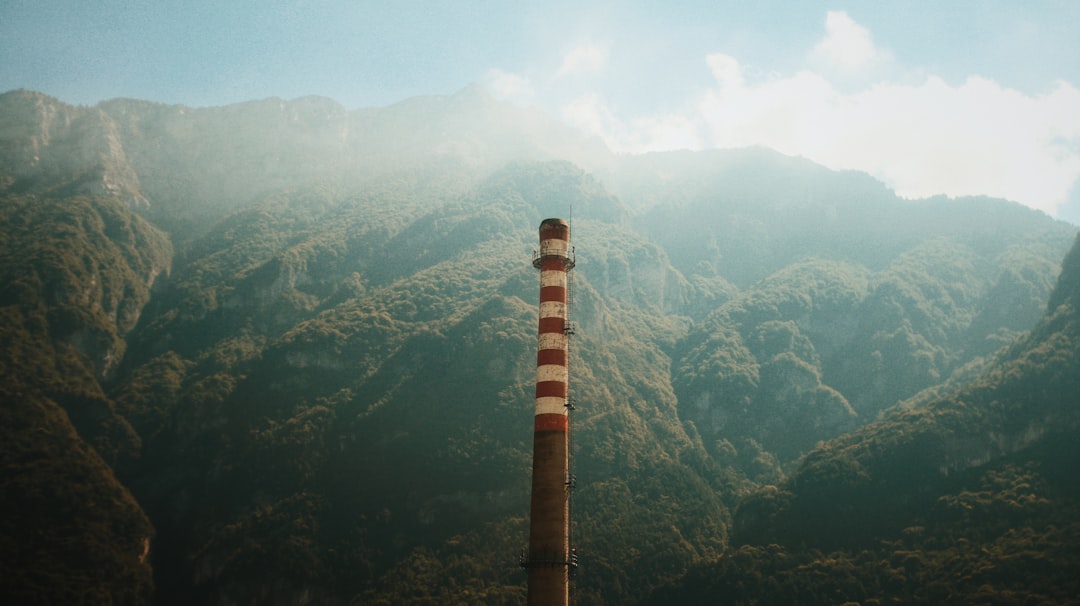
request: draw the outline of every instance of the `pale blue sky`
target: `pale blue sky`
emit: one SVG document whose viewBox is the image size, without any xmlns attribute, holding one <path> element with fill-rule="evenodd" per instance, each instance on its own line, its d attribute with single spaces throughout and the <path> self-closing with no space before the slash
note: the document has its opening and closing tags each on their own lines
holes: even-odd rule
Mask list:
<svg viewBox="0 0 1080 606">
<path fill-rule="evenodd" d="M 1080 220 L 1080 1 L 794 1 L 596 2 L 261 0 L 4 0 L 0 5 L 0 91 L 28 87 L 80 105 L 120 96 L 205 107 L 268 97 L 328 96 L 351 108 L 386 105 L 414 95 L 452 93 L 475 81 L 509 101 L 538 108 L 607 140 L 616 151 L 765 145 L 834 167 L 867 170 L 908 196 L 983 193 L 1014 199 L 1057 215 Z"/>
<path fill-rule="evenodd" d="M 1080 2 L 997 1 L 781 2 L 543 2 L 479 1 L 207 0 L 5 0 L 0 7 L 0 90 L 29 87 L 81 105 L 121 96 L 195 105 L 216 105 L 271 96 L 292 97 L 314 94 L 332 97 L 350 108 L 388 104 L 409 96 L 453 92 L 483 78 L 490 68 L 523 73 L 560 61 L 563 50 L 588 38 L 612 45 L 612 58 L 629 76 L 608 83 L 613 90 L 653 98 L 639 103 L 665 105 L 665 99 L 705 86 L 708 76 L 703 57 L 710 52 L 724 52 L 765 72 L 799 69 L 805 50 L 821 37 L 822 21 L 827 10 L 842 10 L 873 33 L 875 40 L 913 69 L 927 70 L 954 82 L 978 74 L 1030 94 L 1047 90 L 1057 78 L 1080 84 Z"/>
</svg>

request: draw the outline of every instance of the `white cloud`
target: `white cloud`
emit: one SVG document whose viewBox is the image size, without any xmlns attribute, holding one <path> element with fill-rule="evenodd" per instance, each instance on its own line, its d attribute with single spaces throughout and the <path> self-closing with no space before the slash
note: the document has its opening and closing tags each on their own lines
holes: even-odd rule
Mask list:
<svg viewBox="0 0 1080 606">
<path fill-rule="evenodd" d="M 495 96 L 502 99 L 525 100 L 534 96 L 534 90 L 529 79 L 518 74 L 507 72 L 497 69 L 490 69 L 486 77 L 488 90 Z"/>
<path fill-rule="evenodd" d="M 725 54 L 718 53 L 707 55 L 706 62 L 715 80 L 721 90 L 734 90 L 741 89 L 744 83 L 741 67 L 736 59 Z"/>
<path fill-rule="evenodd" d="M 843 11 L 829 11 L 826 16 L 826 36 L 814 48 L 811 57 L 825 61 L 832 65 L 848 69 L 855 69 L 864 67 L 885 59 L 887 54 L 876 48 L 870 31 L 855 21 Z"/>
<path fill-rule="evenodd" d="M 1080 177 L 1080 90 L 1063 80 L 1046 94 L 1029 95 L 975 75 L 956 85 L 935 76 L 884 80 L 893 62 L 889 53 L 876 47 L 870 32 L 842 12 L 830 12 L 826 18 L 824 39 L 807 54 L 807 69 L 764 79 L 748 76 L 736 58 L 719 52 L 705 57 L 714 82 L 680 111 L 652 115 L 626 116 L 597 92 L 582 92 L 561 107 L 562 118 L 583 130 L 602 137 L 614 151 L 630 153 L 680 148 L 766 146 L 790 155 L 803 156 L 835 169 L 853 169 L 871 173 L 905 197 L 987 195 L 1012 199 L 1055 215 Z M 567 54 L 559 74 L 579 73 L 603 68 L 607 52 L 590 45 Z"/>
<path fill-rule="evenodd" d="M 836 169 L 861 169 L 889 182 L 901 196 L 920 197 L 943 193 L 951 195 L 987 194 L 1016 200 L 1053 214 L 1066 199 L 1070 187 L 1080 174 L 1080 91 L 1063 81 L 1049 94 L 1031 97 L 983 78 L 973 77 L 955 87 L 934 76 L 917 85 L 882 83 L 856 93 L 841 93 L 825 77 L 810 71 L 749 85 L 742 82 L 737 63 L 729 56 L 715 55 L 708 58 L 717 85 L 703 96 L 697 109 L 709 132 L 709 144 L 716 147 L 767 146 L 788 154 L 801 155 Z"/>
<path fill-rule="evenodd" d="M 685 115 L 671 114 L 635 118 L 628 124 L 617 117 L 617 113 L 597 93 L 588 93 L 562 106 L 561 115 L 564 121 L 584 131 L 601 137 L 613 152 L 639 153 L 685 149 L 698 149 L 702 148 L 701 124 L 697 119 Z"/>
<path fill-rule="evenodd" d="M 561 111 L 562 118 L 570 124 L 588 133 L 603 137 L 608 145 L 614 149 L 621 145 L 620 140 L 626 135 L 626 127 L 622 122 L 607 105 L 603 103 L 599 95 L 595 93 L 588 93 L 562 106 Z"/>
<path fill-rule="evenodd" d="M 674 114 L 668 114 L 659 116 L 634 119 L 631 130 L 636 134 L 635 139 L 627 149 L 631 147 L 641 152 L 677 150 L 689 149 L 694 150 L 701 149 L 703 145 L 700 121 L 686 116 Z"/>
<path fill-rule="evenodd" d="M 571 75 L 601 72 L 606 65 L 608 58 L 608 50 L 604 47 L 589 43 L 575 47 L 565 54 L 561 65 L 553 78 L 557 79 Z"/>
</svg>

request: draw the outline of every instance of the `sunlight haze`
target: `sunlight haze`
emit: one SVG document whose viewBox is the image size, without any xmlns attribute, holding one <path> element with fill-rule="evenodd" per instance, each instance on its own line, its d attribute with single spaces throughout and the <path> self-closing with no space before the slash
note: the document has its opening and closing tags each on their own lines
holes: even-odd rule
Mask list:
<svg viewBox="0 0 1080 606">
<path fill-rule="evenodd" d="M 495 97 L 542 110 L 604 141 L 615 153 L 764 146 L 834 168 L 867 171 L 905 197 L 987 195 L 1014 200 L 1076 224 L 1080 218 L 1080 46 L 1073 27 L 1080 19 L 1080 4 L 1069 2 L 745 3 L 583 3 L 409 2 L 388 4 L 344 1 L 147 4 L 112 1 L 94 3 L 14 0 L 0 7 L 0 91 L 26 87 L 78 105 L 125 97 L 196 106 L 221 105 L 269 97 L 327 96 L 350 108 L 386 106 L 416 95 L 450 94 L 478 82 Z"/>
</svg>

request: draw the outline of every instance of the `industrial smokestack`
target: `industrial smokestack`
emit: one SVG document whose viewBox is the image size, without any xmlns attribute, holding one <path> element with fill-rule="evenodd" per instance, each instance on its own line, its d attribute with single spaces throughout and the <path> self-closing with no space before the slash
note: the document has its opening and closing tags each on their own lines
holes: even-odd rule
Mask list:
<svg viewBox="0 0 1080 606">
<path fill-rule="evenodd" d="M 534 606 L 567 605 L 569 601 L 569 578 L 576 565 L 576 557 L 571 550 L 569 532 L 570 494 L 573 482 L 569 472 L 569 438 L 568 361 L 570 329 L 568 314 L 569 273 L 575 263 L 570 244 L 570 224 L 562 219 L 553 218 L 542 221 L 539 230 L 540 248 L 532 263 L 540 271 L 540 285 L 531 505 L 529 545 L 521 563 L 528 571 L 528 604 Z"/>
</svg>

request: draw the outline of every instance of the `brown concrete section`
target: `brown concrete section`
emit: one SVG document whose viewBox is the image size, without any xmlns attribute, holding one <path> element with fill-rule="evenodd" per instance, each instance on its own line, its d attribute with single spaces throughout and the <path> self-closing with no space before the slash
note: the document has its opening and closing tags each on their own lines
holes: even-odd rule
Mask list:
<svg viewBox="0 0 1080 606">
<path fill-rule="evenodd" d="M 542 568 L 533 566 L 529 569 L 527 605 L 532 606 L 566 606 L 569 602 L 569 589 L 568 572 L 566 567 L 554 567 Z"/>
<path fill-rule="evenodd" d="M 528 577 L 528 605 L 566 605 L 568 601 L 568 568 L 566 564 L 569 548 L 569 507 L 566 470 L 568 465 L 568 450 L 567 433 L 560 431 L 536 431 L 534 435 L 534 449 L 531 508 Z"/>
<path fill-rule="evenodd" d="M 557 239 L 569 241 L 570 237 L 570 225 L 566 220 L 559 218 L 549 218 L 543 220 L 539 228 L 539 239 L 542 241 L 546 239 Z"/>
</svg>

